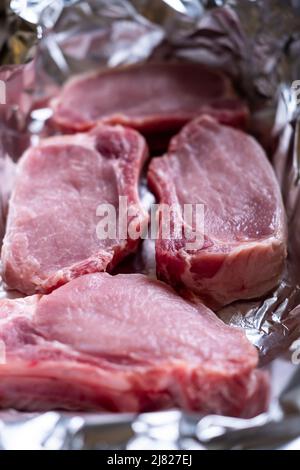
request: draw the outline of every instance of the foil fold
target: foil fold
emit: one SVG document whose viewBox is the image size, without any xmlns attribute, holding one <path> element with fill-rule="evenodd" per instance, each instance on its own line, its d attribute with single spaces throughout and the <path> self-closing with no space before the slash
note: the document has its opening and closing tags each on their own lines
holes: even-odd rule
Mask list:
<svg viewBox="0 0 300 470">
<path fill-rule="evenodd" d="M 292 81 L 300 78 L 300 1 L 201 0 L 54 0 L 50 1 L 12 0 L 5 9 L 5 28 L 0 31 L 0 62 L 18 64 L 34 59 L 25 65 L 10 65 L 0 69 L 0 79 L 5 78 L 10 99 L 0 111 L 0 180 L 8 183 L 1 186 L 0 225 L 3 233 L 8 196 L 13 183 L 14 163 L 28 144 L 43 135 L 49 111 L 47 101 L 64 81 L 72 75 L 98 67 L 107 68 L 146 61 L 188 60 L 202 62 L 226 71 L 249 102 L 252 114 L 251 131 L 267 149 L 282 189 L 289 225 L 289 256 L 286 269 L 279 286 L 263 299 L 235 303 L 217 313 L 227 323 L 243 328 L 251 342 L 259 348 L 261 365 L 266 365 L 271 372 L 273 397 L 268 412 L 251 420 L 239 420 L 228 417 L 191 415 L 175 410 L 137 415 L 124 415 L 50 412 L 38 414 L 24 414 L 11 410 L 0 412 L 0 448 L 12 449 L 18 446 L 29 449 L 197 449 L 300 448 L 299 402 L 300 378 L 299 367 L 291 362 L 296 352 L 293 348 L 300 336 L 300 230 L 299 178 L 300 166 L 299 110 L 291 87 Z M 153 274 L 153 258 L 146 245 L 131 263 L 130 270 Z M 145 198 L 152 198 L 144 186 Z M 284 353 L 285 359 L 277 359 Z"/>
</svg>

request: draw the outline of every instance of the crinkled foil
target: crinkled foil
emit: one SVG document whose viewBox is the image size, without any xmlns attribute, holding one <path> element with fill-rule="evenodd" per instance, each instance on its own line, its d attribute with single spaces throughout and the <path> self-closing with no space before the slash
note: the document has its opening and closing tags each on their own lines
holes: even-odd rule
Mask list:
<svg viewBox="0 0 300 470">
<path fill-rule="evenodd" d="M 0 236 L 4 231 L 7 202 L 14 178 L 14 164 L 30 142 L 51 131 L 44 124 L 50 114 L 46 101 L 70 75 L 98 67 L 111 67 L 150 60 L 182 59 L 203 62 L 219 68 L 231 75 L 237 87 L 248 100 L 252 113 L 251 131 L 266 148 L 278 178 L 286 207 L 289 227 L 289 254 L 286 269 L 279 286 L 265 298 L 235 303 L 217 312 L 225 322 L 244 328 L 250 341 L 258 348 L 262 365 L 270 370 L 272 382 L 272 397 L 269 412 L 250 420 L 188 414 L 175 410 L 138 415 L 114 414 L 61 413 L 55 412 L 27 414 L 9 410 L 0 412 L 0 448 L 7 449 L 221 449 L 300 449 L 300 370 L 297 364 L 300 358 L 300 225 L 300 133 L 295 95 L 291 92 L 291 82 L 300 78 L 300 0 L 111 0 L 26 0 L 10 0 L 0 11 L 0 64 L 0 79 L 7 83 L 7 104 L 0 106 Z M 153 245 L 147 240 L 138 253 L 118 269 L 129 272 L 137 271 L 154 274 Z M 146 204 L 151 203 L 151 195 L 143 184 L 141 191 Z M 7 295 L 2 288 L 0 296 Z"/>
</svg>

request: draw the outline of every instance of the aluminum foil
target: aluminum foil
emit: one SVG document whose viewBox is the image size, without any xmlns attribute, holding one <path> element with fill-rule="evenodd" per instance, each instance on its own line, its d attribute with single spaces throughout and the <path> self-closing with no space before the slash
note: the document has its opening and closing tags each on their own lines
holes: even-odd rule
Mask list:
<svg viewBox="0 0 300 470">
<path fill-rule="evenodd" d="M 29 415 L 9 410 L 0 413 L 0 448 L 71 449 L 90 448 L 123 449 L 196 449 L 300 448 L 300 373 L 298 365 L 300 361 L 300 242 L 299 165 L 300 139 L 297 103 L 291 88 L 292 81 L 300 78 L 300 0 L 258 0 L 81 0 L 12 0 L 7 3 L 5 27 L 0 35 L 0 61 L 18 64 L 0 68 L 0 78 L 7 83 L 7 105 L 0 107 L 0 197 L 0 227 L 3 234 L 8 196 L 13 183 L 14 164 L 29 143 L 53 132 L 46 123 L 51 114 L 46 103 L 68 76 L 100 66 L 104 68 L 145 61 L 179 59 L 203 62 L 227 72 L 248 101 L 252 114 L 251 131 L 266 148 L 281 186 L 289 223 L 289 255 L 285 272 L 278 287 L 265 298 L 252 301 L 237 302 L 219 311 L 219 316 L 228 323 L 244 328 L 250 341 L 259 348 L 261 364 L 270 370 L 272 382 L 272 400 L 268 412 L 251 420 L 244 420 L 212 416 L 188 415 L 177 410 L 139 415 L 47 413 Z M 154 275 L 154 254 L 151 242 L 146 241 L 138 254 L 122 265 L 119 270 L 130 272 L 138 271 Z M 14 46 L 21 31 L 27 33 L 23 48 Z M 144 184 L 141 189 L 145 203 L 151 202 L 151 195 Z"/>
</svg>

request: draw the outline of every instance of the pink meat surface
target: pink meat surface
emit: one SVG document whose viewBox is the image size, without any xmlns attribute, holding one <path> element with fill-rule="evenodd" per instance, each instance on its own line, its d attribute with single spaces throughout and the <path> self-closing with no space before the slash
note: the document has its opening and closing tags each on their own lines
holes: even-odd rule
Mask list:
<svg viewBox="0 0 300 470">
<path fill-rule="evenodd" d="M 283 267 L 286 254 L 286 232 L 285 215 L 279 188 L 272 168 L 262 148 L 253 138 L 240 131 L 220 124 L 208 116 L 203 116 L 188 124 L 171 142 L 167 155 L 153 160 L 150 166 L 148 177 L 150 186 L 163 204 L 178 204 L 181 209 L 188 204 L 204 204 L 204 227 L 200 227 L 204 236 L 204 244 L 198 249 L 187 249 L 187 240 L 171 231 L 169 238 L 162 236 L 161 226 L 159 237 L 156 243 L 156 260 L 158 277 L 178 288 L 187 288 L 197 293 L 204 302 L 213 307 L 217 308 L 238 299 L 246 299 L 260 296 L 274 287 L 277 283 Z"/>
<path fill-rule="evenodd" d="M 213 115 L 220 121 L 240 127 L 245 127 L 248 115 L 248 110 L 244 103 L 237 97 L 232 88 L 230 81 L 222 74 L 199 64 L 187 63 L 183 64 L 148 64 L 138 65 L 85 75 L 70 80 L 63 88 L 60 94 L 53 102 L 54 115 L 53 119 L 58 126 L 70 130 L 85 130 L 90 128 L 100 121 L 108 123 L 119 123 L 133 127 L 145 133 L 154 135 L 155 147 L 159 147 L 156 136 L 158 132 L 164 139 L 167 134 L 176 132 L 186 123 L 200 114 L 205 113 Z"/>
<path fill-rule="evenodd" d="M 136 131 L 116 126 L 112 127 L 103 125 L 96 127 L 91 133 L 56 137 L 46 139 L 37 147 L 30 148 L 23 156 L 18 165 L 16 185 L 10 201 L 6 233 L 2 249 L 3 277 L 8 286 L 27 294 L 46 293 L 80 275 L 90 272 L 103 271 L 112 269 L 120 259 L 137 248 L 140 239 L 129 236 L 125 237 L 117 231 L 115 236 L 100 239 L 96 230 L 98 223 L 102 220 L 96 212 L 98 206 L 104 203 L 111 204 L 119 213 L 119 196 L 127 197 L 127 205 L 134 210 L 128 218 L 128 224 L 134 224 L 138 227 L 148 223 L 148 216 L 141 207 L 138 194 L 138 184 L 140 171 L 147 156 L 147 149 L 144 139 Z"/>
<path fill-rule="evenodd" d="M 92 273 L 76 279 L 45 296 L 32 296 L 24 299 L 0 301 L 0 337 L 3 355 L 0 367 L 0 407 L 27 410 L 69 409 L 137 412 L 175 407 L 207 413 L 214 413 L 246 417 L 255 415 L 265 409 L 268 399 L 268 380 L 264 372 L 255 369 L 257 362 L 257 353 L 241 330 L 225 325 L 204 305 L 191 303 L 178 296 L 173 290 L 163 283 L 138 274 L 112 276 L 107 273 Z"/>
</svg>

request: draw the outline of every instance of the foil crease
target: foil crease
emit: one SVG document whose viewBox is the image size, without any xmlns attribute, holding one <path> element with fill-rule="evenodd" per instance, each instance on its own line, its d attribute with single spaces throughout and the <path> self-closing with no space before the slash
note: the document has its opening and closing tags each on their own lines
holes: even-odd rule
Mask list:
<svg viewBox="0 0 300 470">
<path fill-rule="evenodd" d="M 245 420 L 216 416 L 188 415 L 176 410 L 138 415 L 112 414 L 61 413 L 57 412 L 26 414 L 10 410 L 0 412 L 0 448 L 53 449 L 243 449 L 256 448 L 285 449 L 300 448 L 299 401 L 300 378 L 299 367 L 292 364 L 293 347 L 300 338 L 300 245 L 299 162 L 300 140 L 297 103 L 291 88 L 292 81 L 300 78 L 300 1 L 252 0 L 59 0 L 10 0 L 0 14 L 0 62 L 13 64 L 0 67 L 0 79 L 6 79 L 9 100 L 0 110 L 0 175 L 1 183 L 0 228 L 3 236 L 8 196 L 13 183 L 14 165 L 28 144 L 50 130 L 43 125 L 49 116 L 47 101 L 64 81 L 72 75 L 97 67 L 112 67 L 151 60 L 189 60 L 203 62 L 227 72 L 247 99 L 252 112 L 251 132 L 259 139 L 268 152 L 280 184 L 287 212 L 289 228 L 289 255 L 285 272 L 278 287 L 263 299 L 236 303 L 217 312 L 225 322 L 244 328 L 249 339 L 259 350 L 261 363 L 270 370 L 272 381 L 272 400 L 268 412 L 251 420 Z M 145 243 L 142 250 L 119 269 L 128 272 L 140 271 L 153 276 L 153 245 Z M 141 189 L 146 202 L 152 199 L 144 184 Z"/>
</svg>

